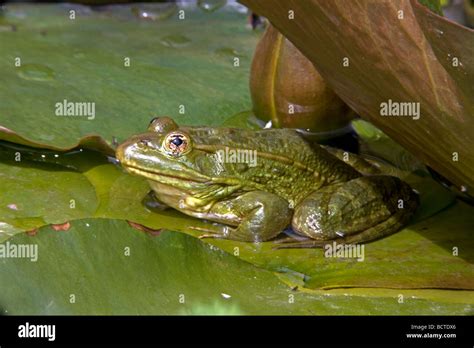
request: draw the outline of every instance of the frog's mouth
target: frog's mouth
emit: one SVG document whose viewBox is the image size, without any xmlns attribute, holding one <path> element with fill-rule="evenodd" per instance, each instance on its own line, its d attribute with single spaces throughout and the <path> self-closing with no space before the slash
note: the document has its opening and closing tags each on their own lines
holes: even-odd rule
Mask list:
<svg viewBox="0 0 474 348">
<path fill-rule="evenodd" d="M 131 173 L 139 175 L 147 178 L 147 179 L 159 182 L 163 182 L 167 183 L 171 181 L 183 181 L 193 183 L 210 183 L 210 178 L 200 175 L 202 177 L 195 177 L 193 178 L 176 175 L 173 175 L 169 173 L 154 171 L 146 169 L 131 165 L 122 164 L 123 168 L 124 168 Z"/>
</svg>

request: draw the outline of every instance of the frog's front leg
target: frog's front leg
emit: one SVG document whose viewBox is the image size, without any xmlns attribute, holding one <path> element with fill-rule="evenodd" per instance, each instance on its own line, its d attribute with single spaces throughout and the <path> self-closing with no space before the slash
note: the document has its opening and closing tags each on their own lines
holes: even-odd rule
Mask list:
<svg viewBox="0 0 474 348">
<path fill-rule="evenodd" d="M 339 243 L 352 244 L 368 242 L 386 236 L 395 232 L 405 225 L 414 213 L 418 205 L 418 198 L 409 185 L 395 177 L 382 175 L 356 178 L 350 181 L 325 187 L 311 194 L 296 207 L 292 222 L 293 229 L 299 234 L 310 238 L 312 240 L 286 243 L 278 248 L 317 247 L 322 247 L 329 241 L 335 241 Z"/>
<path fill-rule="evenodd" d="M 230 199 L 225 200 L 214 203 L 207 213 L 203 214 L 201 217 L 224 224 L 219 226 L 209 234 L 204 234 L 201 238 L 211 237 L 253 242 L 262 242 L 273 238 L 279 234 L 286 227 L 290 224 L 292 212 L 287 201 L 280 197 L 271 193 L 260 191 L 251 191 Z"/>
</svg>

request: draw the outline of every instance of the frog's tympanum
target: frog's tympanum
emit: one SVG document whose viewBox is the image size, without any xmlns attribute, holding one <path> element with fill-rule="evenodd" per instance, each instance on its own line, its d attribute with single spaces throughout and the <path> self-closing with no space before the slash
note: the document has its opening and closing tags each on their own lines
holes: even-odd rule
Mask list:
<svg viewBox="0 0 474 348">
<path fill-rule="evenodd" d="M 147 178 L 157 200 L 188 215 L 216 222 L 218 226 L 201 237 L 225 238 L 242 241 L 259 242 L 271 239 L 290 226 L 296 234 L 310 238 L 289 242 L 290 247 L 317 247 L 333 241 L 341 243 L 360 243 L 377 239 L 395 232 L 408 222 L 418 206 L 418 198 L 409 185 L 395 177 L 377 174 L 377 170 L 357 155 L 349 154 L 349 161 L 344 161 L 340 151 L 309 144 L 292 129 L 270 129 L 258 131 L 228 128 L 193 127 L 180 127 L 169 117 L 158 117 L 151 122 L 147 132 L 133 136 L 119 146 L 117 150 L 117 158 L 127 171 Z"/>
</svg>

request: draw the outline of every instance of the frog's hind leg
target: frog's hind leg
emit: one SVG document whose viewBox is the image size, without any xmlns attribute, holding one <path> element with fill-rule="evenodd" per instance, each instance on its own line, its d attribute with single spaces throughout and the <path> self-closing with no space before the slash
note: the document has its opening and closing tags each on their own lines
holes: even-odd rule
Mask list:
<svg viewBox="0 0 474 348">
<path fill-rule="evenodd" d="M 400 210 L 386 220 L 375 226 L 367 229 L 359 233 L 336 239 L 336 242 L 347 244 L 358 244 L 362 243 L 376 240 L 392 234 L 396 232 L 406 225 L 406 224 L 412 216 L 412 214 L 408 214 L 404 211 Z"/>
<path fill-rule="evenodd" d="M 352 153 L 336 148 L 328 146 L 324 146 L 322 147 L 334 156 L 348 164 L 355 169 L 361 173 L 365 175 L 374 175 L 381 174 L 381 170 L 361 156 L 356 154 Z"/>
<path fill-rule="evenodd" d="M 317 191 L 308 196 L 296 209 L 293 217 L 292 226 L 300 234 L 313 239 L 305 241 L 290 241 L 281 243 L 277 248 L 311 248 L 322 247 L 329 243 L 354 244 L 367 242 L 387 236 L 397 231 L 406 224 L 413 214 L 418 204 L 418 198 L 408 185 L 395 177 L 381 175 L 362 177 L 341 184 L 331 185 Z"/>
<path fill-rule="evenodd" d="M 396 232 L 406 224 L 406 213 L 401 210 L 386 220 L 373 227 L 367 229 L 359 233 L 333 239 L 323 240 L 315 240 L 308 238 L 305 240 L 298 240 L 286 238 L 283 240 L 273 242 L 280 245 L 273 248 L 274 249 L 305 248 L 322 248 L 326 245 L 335 242 L 338 244 L 358 244 L 376 240 L 392 234 Z"/>
</svg>

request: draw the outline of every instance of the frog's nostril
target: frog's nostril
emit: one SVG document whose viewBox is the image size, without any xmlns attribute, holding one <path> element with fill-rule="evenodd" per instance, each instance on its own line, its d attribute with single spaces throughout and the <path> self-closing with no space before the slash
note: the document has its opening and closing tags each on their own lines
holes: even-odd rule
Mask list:
<svg viewBox="0 0 474 348">
<path fill-rule="evenodd" d="M 137 142 L 137 146 L 140 148 L 144 148 L 149 146 L 149 142 L 146 140 L 141 140 Z"/>
</svg>

